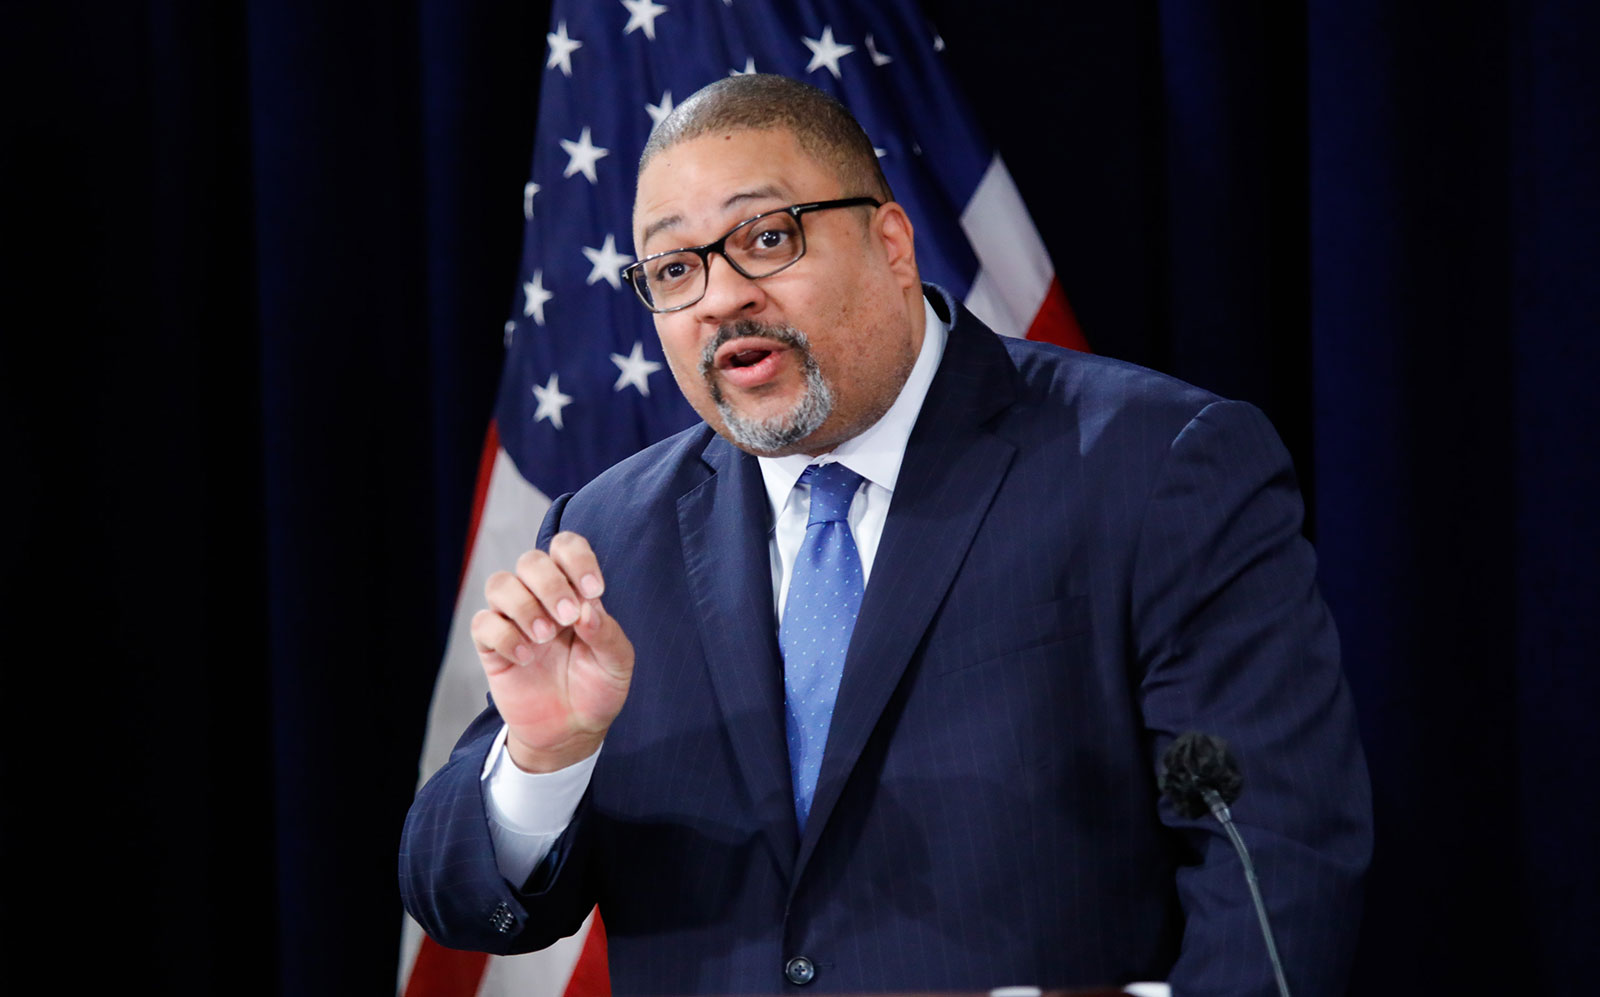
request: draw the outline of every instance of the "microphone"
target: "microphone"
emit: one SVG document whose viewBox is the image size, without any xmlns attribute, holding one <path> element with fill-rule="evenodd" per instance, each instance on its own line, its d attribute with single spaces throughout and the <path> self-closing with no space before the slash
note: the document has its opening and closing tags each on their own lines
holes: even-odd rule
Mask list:
<svg viewBox="0 0 1600 997">
<path fill-rule="evenodd" d="M 1224 740 L 1213 735 L 1191 731 L 1178 736 L 1164 753 L 1158 787 L 1180 816 L 1191 819 L 1200 818 L 1209 812 L 1221 823 L 1241 860 L 1281 997 L 1289 997 L 1289 991 L 1261 895 L 1255 871 L 1247 849 L 1233 822 L 1229 806 L 1238 799 L 1243 785 L 1242 775 Z"/>
<path fill-rule="evenodd" d="M 1176 737 L 1165 753 L 1159 787 L 1180 815 L 1190 819 L 1202 817 L 1209 811 L 1228 824 L 1232 819 L 1221 815 L 1237 799 L 1242 789 L 1242 775 L 1224 740 L 1215 736 L 1192 731 Z"/>
</svg>

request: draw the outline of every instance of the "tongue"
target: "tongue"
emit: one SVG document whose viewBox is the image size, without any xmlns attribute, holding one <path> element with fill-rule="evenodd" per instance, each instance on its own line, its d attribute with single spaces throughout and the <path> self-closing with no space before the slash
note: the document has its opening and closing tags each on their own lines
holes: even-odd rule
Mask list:
<svg viewBox="0 0 1600 997">
<path fill-rule="evenodd" d="M 740 368 L 753 366 L 769 355 L 771 351 L 755 349 L 743 351 L 730 357 L 729 362 L 731 367 Z"/>
</svg>

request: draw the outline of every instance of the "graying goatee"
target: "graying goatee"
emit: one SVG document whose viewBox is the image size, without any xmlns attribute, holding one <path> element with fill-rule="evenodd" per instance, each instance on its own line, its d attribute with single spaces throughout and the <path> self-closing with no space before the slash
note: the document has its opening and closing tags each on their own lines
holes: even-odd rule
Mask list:
<svg viewBox="0 0 1600 997">
<path fill-rule="evenodd" d="M 728 434 L 735 444 L 748 451 L 760 454 L 775 454 L 787 451 L 817 431 L 833 411 L 834 396 L 810 350 L 808 339 L 803 332 L 790 326 L 775 326 L 744 319 L 720 326 L 717 334 L 703 349 L 699 370 L 722 417 Z M 754 419 L 741 415 L 725 399 L 714 373 L 716 352 L 726 343 L 742 337 L 759 337 L 783 344 L 798 354 L 806 387 L 804 394 L 791 410 L 763 419 Z"/>
</svg>

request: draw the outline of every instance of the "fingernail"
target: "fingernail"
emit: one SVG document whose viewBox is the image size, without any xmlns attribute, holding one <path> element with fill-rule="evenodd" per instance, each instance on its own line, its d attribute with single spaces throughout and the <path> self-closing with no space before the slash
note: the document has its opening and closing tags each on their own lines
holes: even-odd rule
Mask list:
<svg viewBox="0 0 1600 997">
<path fill-rule="evenodd" d="M 557 619 L 563 626 L 572 624 L 578 618 L 578 608 L 576 603 L 569 599 L 563 599 L 558 604 L 556 608 Z"/>
<path fill-rule="evenodd" d="M 603 592 L 603 587 L 598 577 L 592 574 L 587 574 L 580 580 L 580 587 L 584 595 L 589 598 L 594 598 L 599 596 Z"/>
<path fill-rule="evenodd" d="M 514 655 L 517 661 L 522 664 L 527 664 L 532 660 L 534 652 L 527 644 L 518 644 L 514 651 Z"/>
<path fill-rule="evenodd" d="M 554 628 L 546 621 L 541 619 L 536 621 L 533 626 L 533 636 L 537 642 L 542 643 L 548 642 L 554 635 Z"/>
</svg>

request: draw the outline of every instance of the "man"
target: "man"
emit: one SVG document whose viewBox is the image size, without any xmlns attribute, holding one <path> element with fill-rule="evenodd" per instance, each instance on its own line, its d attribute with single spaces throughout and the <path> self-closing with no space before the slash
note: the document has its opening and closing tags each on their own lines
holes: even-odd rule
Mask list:
<svg viewBox="0 0 1600 997">
<path fill-rule="evenodd" d="M 472 629 L 494 700 L 414 803 L 401 849 L 406 908 L 443 944 L 504 953 L 538 948 L 574 930 L 597 901 L 606 920 L 614 990 L 655 993 L 980 989 L 1011 982 L 1067 987 L 1169 977 L 1179 993 L 1272 993 L 1272 975 L 1236 857 L 1214 825 L 1180 819 L 1156 800 L 1156 758 L 1177 733 L 1196 728 L 1227 737 L 1243 761 L 1248 786 L 1234 811 L 1253 850 L 1291 985 L 1301 995 L 1342 991 L 1370 845 L 1367 782 L 1331 621 L 1319 598 L 1288 456 L 1257 411 L 1126 364 L 997 337 L 917 274 L 911 221 L 893 200 L 865 135 L 831 98 L 781 77 L 736 76 L 707 87 L 658 125 L 640 161 L 630 281 L 652 312 L 674 378 L 705 423 L 638 454 L 552 506 L 537 549 L 491 580 Z"/>
</svg>

